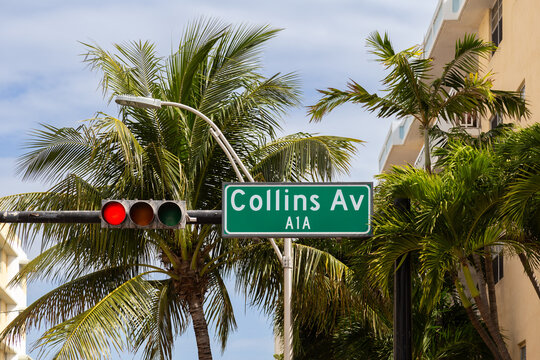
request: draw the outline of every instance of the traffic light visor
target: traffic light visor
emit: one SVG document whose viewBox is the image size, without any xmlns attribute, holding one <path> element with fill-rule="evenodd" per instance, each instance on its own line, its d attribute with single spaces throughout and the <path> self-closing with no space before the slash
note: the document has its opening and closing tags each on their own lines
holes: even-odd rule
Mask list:
<svg viewBox="0 0 540 360">
<path fill-rule="evenodd" d="M 183 215 L 181 208 L 176 203 L 172 202 L 165 202 L 158 208 L 158 218 L 160 222 L 167 226 L 173 227 L 178 225 L 182 221 Z"/>
<path fill-rule="evenodd" d="M 125 220 L 126 216 L 126 211 L 123 205 L 116 201 L 110 201 L 105 204 L 102 208 L 102 217 L 105 222 L 110 225 L 115 225 L 113 226 L 119 225 Z"/>
</svg>

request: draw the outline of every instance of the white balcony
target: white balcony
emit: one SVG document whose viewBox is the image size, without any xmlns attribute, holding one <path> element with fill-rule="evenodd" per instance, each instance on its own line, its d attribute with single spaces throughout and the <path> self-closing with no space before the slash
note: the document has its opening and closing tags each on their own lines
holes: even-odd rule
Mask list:
<svg viewBox="0 0 540 360">
<path fill-rule="evenodd" d="M 8 282 L 18 273 L 21 266 L 28 263 L 28 259 L 21 246 L 19 238 L 12 238 L 8 236 L 8 226 L 0 226 L 0 310 L 4 311 L 5 313 L 0 322 L 0 331 L 9 322 L 15 318 L 19 312 L 26 308 L 26 288 L 25 284 L 7 286 Z M 8 345 L 4 343 L 0 344 L 0 348 L 7 360 L 14 360 L 29 359 L 25 353 L 26 347 L 26 342 L 24 338 L 21 341 Z"/>
<path fill-rule="evenodd" d="M 439 2 L 423 42 L 424 52 L 426 57 L 430 57 L 434 59 L 435 75 L 441 70 L 443 65 L 447 63 L 454 56 L 455 44 L 458 39 L 462 38 L 466 34 L 477 33 L 482 18 L 492 5 L 493 0 L 439 0 Z"/>
<path fill-rule="evenodd" d="M 428 57 L 430 53 L 435 40 L 439 34 L 443 21 L 454 20 L 458 20 L 462 9 L 466 0 L 439 0 L 437 7 L 423 42 L 424 51 Z"/>
<path fill-rule="evenodd" d="M 391 127 L 385 140 L 383 148 L 379 156 L 379 170 L 382 172 L 389 170 L 392 165 L 404 165 L 409 163 L 413 163 L 422 145 L 422 136 L 420 131 L 418 122 L 411 117 L 393 121 Z"/>
</svg>

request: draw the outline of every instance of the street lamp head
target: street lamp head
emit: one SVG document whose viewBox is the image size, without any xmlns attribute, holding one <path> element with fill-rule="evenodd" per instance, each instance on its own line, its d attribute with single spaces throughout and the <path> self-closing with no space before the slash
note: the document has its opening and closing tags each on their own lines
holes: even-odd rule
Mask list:
<svg viewBox="0 0 540 360">
<path fill-rule="evenodd" d="M 115 98 L 115 102 L 120 105 L 126 106 L 130 106 L 138 108 L 143 108 L 158 109 L 162 107 L 161 101 L 157 99 L 146 97 L 135 96 L 129 95 L 120 95 Z"/>
</svg>

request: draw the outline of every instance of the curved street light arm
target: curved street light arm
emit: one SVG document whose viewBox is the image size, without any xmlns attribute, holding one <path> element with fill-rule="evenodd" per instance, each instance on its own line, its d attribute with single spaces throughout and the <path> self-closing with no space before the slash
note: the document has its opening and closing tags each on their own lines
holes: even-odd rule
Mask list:
<svg viewBox="0 0 540 360">
<path fill-rule="evenodd" d="M 222 149 L 226 155 L 234 170 L 236 174 L 236 175 L 240 182 L 244 182 L 244 179 L 238 168 L 234 159 L 223 142 L 213 128 L 210 128 L 211 135 L 212 135 L 218 144 Z"/>
<path fill-rule="evenodd" d="M 162 101 L 158 99 L 128 95 L 121 95 L 116 97 L 115 101 L 120 105 L 154 109 L 158 109 L 164 106 L 171 106 L 186 110 L 196 115 L 205 121 L 210 127 L 210 133 L 225 153 L 229 160 L 240 182 L 244 182 L 244 179 L 238 168 L 238 165 L 249 182 L 256 182 L 245 166 L 219 128 L 214 122 L 201 112 L 189 106 L 175 102 Z M 274 239 L 268 238 L 276 254 L 284 269 L 284 329 L 284 360 L 292 360 L 292 343 L 293 337 L 291 310 L 293 262 L 292 242 L 290 238 L 284 238 L 284 252 L 282 254 Z"/>
<path fill-rule="evenodd" d="M 243 177 L 238 168 L 237 164 L 239 165 L 249 182 L 255 182 L 254 179 L 245 166 L 219 128 L 214 122 L 201 112 L 191 107 L 181 103 L 176 102 L 162 101 L 158 99 L 129 95 L 119 95 L 115 98 L 115 102 L 123 106 L 130 106 L 140 108 L 160 109 L 164 106 L 171 106 L 186 110 L 196 115 L 205 121 L 210 127 L 211 134 L 227 156 L 240 182 L 245 182 Z M 284 265 L 283 255 L 273 238 L 268 238 L 281 264 Z"/>
<path fill-rule="evenodd" d="M 180 108 L 189 111 L 193 113 L 208 123 L 213 131 L 212 134 L 218 143 L 222 148 L 229 158 L 229 154 L 235 160 L 230 162 L 236 167 L 235 163 L 239 165 L 244 175 L 250 182 L 254 182 L 253 178 L 237 154 L 232 147 L 219 128 L 212 120 L 205 115 L 199 111 L 191 107 L 184 104 L 173 102 L 168 102 L 162 101 L 161 104 L 163 106 L 170 106 Z M 239 177 L 240 182 L 244 182 L 244 180 Z"/>
</svg>

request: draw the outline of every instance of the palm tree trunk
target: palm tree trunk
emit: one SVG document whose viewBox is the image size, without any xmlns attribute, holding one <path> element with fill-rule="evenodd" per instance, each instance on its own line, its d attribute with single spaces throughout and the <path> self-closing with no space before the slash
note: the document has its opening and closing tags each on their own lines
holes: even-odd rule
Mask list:
<svg viewBox="0 0 540 360">
<path fill-rule="evenodd" d="M 425 170 L 429 173 L 431 173 L 431 157 L 430 150 L 429 129 L 429 125 L 428 125 L 424 127 L 424 148 L 425 162 L 424 166 Z"/>
<path fill-rule="evenodd" d="M 201 299 L 198 295 L 194 294 L 188 298 L 188 302 L 189 310 L 193 324 L 196 340 L 198 351 L 198 360 L 212 360 L 212 356 L 211 352 L 210 341 L 208 331 L 208 326 L 205 318 Z"/>
<path fill-rule="evenodd" d="M 502 358 L 495 342 L 486 329 L 482 324 L 478 315 L 472 308 L 472 304 L 465 293 L 464 288 L 461 282 L 458 278 L 457 273 L 452 275 L 454 281 L 455 287 L 459 295 L 462 304 L 465 309 L 468 316 L 473 326 L 493 355 L 496 360 L 502 360 Z"/>
<path fill-rule="evenodd" d="M 482 297 L 477 290 L 476 293 L 473 297 L 482 318 L 487 327 L 488 331 L 496 345 L 500 355 L 503 360 L 511 360 L 506 344 L 501 334 L 500 329 L 498 325 L 498 320 L 494 320 L 492 316 L 492 310 L 488 304 L 488 299 Z M 495 312 L 494 317 L 497 318 L 499 313 Z M 473 291 L 469 285 L 469 289 L 473 294 Z"/>
<path fill-rule="evenodd" d="M 475 284 L 478 281 L 474 281 L 474 275 L 470 272 L 470 268 L 465 259 L 462 259 L 462 268 L 466 281 L 467 286 L 476 304 L 482 318 L 487 327 L 488 331 L 496 345 L 500 355 L 503 360 L 512 360 L 498 326 L 498 321 L 493 321 L 490 307 L 488 304 L 488 299 L 482 297 Z M 496 312 L 494 315 L 499 316 Z"/>
<path fill-rule="evenodd" d="M 523 266 L 525 271 L 529 278 L 540 300 L 540 285 L 533 271 L 527 258 L 524 253 L 519 253 L 518 255 L 521 262 Z"/>
<path fill-rule="evenodd" d="M 511 360 L 506 344 L 501 334 L 500 329 L 495 321 L 491 318 L 491 312 L 487 304 L 486 299 L 482 299 L 480 296 L 474 297 L 474 299 L 477 306 L 491 336 L 496 345 L 500 355 L 503 360 Z"/>
<path fill-rule="evenodd" d="M 498 315 L 498 308 L 496 298 L 495 285 L 494 278 L 493 265 L 492 261 L 491 252 L 489 248 L 485 248 L 484 251 L 485 254 L 484 257 L 486 272 L 486 278 L 488 290 L 490 309 L 491 314 L 493 321 L 495 321 L 497 328 L 499 328 Z"/>
<path fill-rule="evenodd" d="M 500 360 L 502 359 L 500 355 L 496 345 L 486 330 L 482 325 L 480 321 L 475 313 L 471 307 L 465 307 L 466 312 L 473 326 L 484 342 L 489 349 L 496 360 Z"/>
<path fill-rule="evenodd" d="M 483 272 L 481 260 L 479 255 L 475 253 L 473 256 L 474 263 L 476 272 L 478 275 L 478 283 L 480 292 L 480 296 L 483 298 L 491 300 L 491 298 L 488 294 L 488 289 L 486 283 L 487 279 L 486 281 L 487 276 L 489 276 L 487 273 L 487 268 L 486 271 L 486 277 L 484 277 L 484 272 Z M 490 310 L 491 308 L 491 301 L 490 303 Z"/>
</svg>

